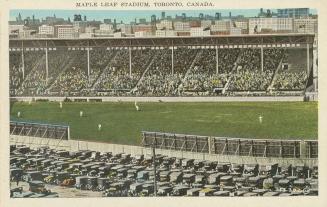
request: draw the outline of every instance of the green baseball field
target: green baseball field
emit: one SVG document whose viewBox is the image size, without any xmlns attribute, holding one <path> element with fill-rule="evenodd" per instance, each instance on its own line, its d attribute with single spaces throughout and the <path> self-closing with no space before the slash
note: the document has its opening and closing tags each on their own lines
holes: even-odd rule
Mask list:
<svg viewBox="0 0 327 207">
<path fill-rule="evenodd" d="M 61 109 L 58 102 L 35 102 L 31 103 L 21 102 L 16 102 L 11 105 L 11 110 L 10 114 L 12 120 L 58 124 L 64 124 L 70 126 L 71 139 L 90 140 L 113 143 L 137 145 L 141 144 L 141 131 L 151 131 L 177 133 L 200 135 L 221 136 L 245 138 L 300 139 L 317 139 L 318 135 L 318 102 L 227 102 L 205 103 L 201 102 L 185 103 L 181 102 L 175 103 L 137 103 L 141 111 L 137 111 L 133 102 L 74 103 L 70 102 L 64 102 Z M 80 116 L 80 111 L 83 111 L 83 117 Z M 101 129 L 99 130 L 98 124 L 101 124 Z M 20 111 L 20 117 L 17 116 Z"/>
</svg>

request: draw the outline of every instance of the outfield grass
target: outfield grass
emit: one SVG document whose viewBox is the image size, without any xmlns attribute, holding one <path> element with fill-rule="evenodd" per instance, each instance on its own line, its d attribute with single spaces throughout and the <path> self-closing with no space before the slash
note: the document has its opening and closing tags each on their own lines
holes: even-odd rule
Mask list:
<svg viewBox="0 0 327 207">
<path fill-rule="evenodd" d="M 297 139 L 317 139 L 318 135 L 318 104 L 314 102 L 238 102 L 226 103 L 227 102 L 212 103 L 138 103 L 142 111 L 136 111 L 133 103 L 113 103 L 109 102 L 103 103 L 63 103 L 63 109 L 59 109 L 59 103 L 55 102 L 43 103 L 45 102 L 30 103 L 14 103 L 11 107 L 11 119 L 25 121 L 32 121 L 59 124 L 66 124 L 70 126 L 71 138 L 74 139 L 104 141 L 112 143 L 129 144 L 141 144 L 141 130 L 180 133 L 202 135 L 235 137 L 254 138 L 267 138 L 284 139 L 288 138 Z M 78 117 L 81 109 L 84 113 L 85 117 Z M 103 130 L 99 131 L 97 127 L 100 122 Z M 21 118 L 17 118 L 17 111 L 21 111 Z M 263 122 L 259 124 L 259 118 L 260 114 L 263 118 Z"/>
</svg>

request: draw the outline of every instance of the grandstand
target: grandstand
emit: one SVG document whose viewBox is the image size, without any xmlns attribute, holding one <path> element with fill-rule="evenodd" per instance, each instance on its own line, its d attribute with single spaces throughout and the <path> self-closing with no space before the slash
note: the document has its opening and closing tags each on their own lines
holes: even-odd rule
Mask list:
<svg viewBox="0 0 327 207">
<path fill-rule="evenodd" d="M 192 191 L 200 186 L 205 191 L 210 188 L 217 189 L 217 197 L 223 192 L 235 197 L 242 187 L 249 196 L 269 195 L 318 195 L 318 102 L 302 102 L 308 92 L 316 92 L 313 49 L 314 35 L 306 34 L 281 34 L 273 35 L 218 36 L 200 37 L 60 39 L 13 39 L 9 41 L 10 93 L 10 127 L 11 173 L 20 167 L 25 176 L 33 168 L 41 175 L 52 176 L 52 172 L 68 174 L 72 182 L 69 187 L 59 186 L 70 194 L 73 186 L 80 190 L 87 190 L 79 185 L 81 177 L 86 177 L 87 182 L 96 181 L 93 187 L 89 184 L 88 191 L 100 187 L 104 196 L 157 196 L 156 187 L 148 195 L 126 190 L 142 183 L 144 190 L 148 186 L 157 186 L 157 180 L 162 174 L 174 172 L 168 179 L 163 179 L 171 189 L 179 189 L 185 184 Z M 34 158 L 47 159 L 51 166 L 41 166 Z M 200 183 L 184 180 L 197 176 L 206 178 Z M 128 180 L 123 193 L 113 187 Z M 62 159 L 71 162 L 67 167 L 58 168 Z M 104 178 L 110 180 L 106 189 L 99 186 Z M 176 173 L 184 176 L 178 183 L 174 177 Z M 221 180 L 211 181 L 217 174 L 224 175 Z M 226 186 L 223 182 L 226 177 L 232 182 Z M 263 186 L 264 182 L 274 184 L 269 187 Z M 49 182 L 50 187 L 60 184 Z M 293 183 L 299 183 L 299 187 L 293 187 Z M 182 196 L 186 193 L 168 195 Z M 283 187 L 284 182 L 290 186 Z M 83 168 L 75 169 L 75 165 Z M 42 177 L 41 181 L 49 180 Z M 143 179 L 143 174 L 149 175 Z"/>
<path fill-rule="evenodd" d="M 29 96 L 133 96 L 157 97 L 200 96 L 216 96 L 259 95 L 267 96 L 276 95 L 298 95 L 302 96 L 313 83 L 312 78 L 313 47 L 314 35 L 288 34 L 274 35 L 219 36 L 212 37 L 134 38 L 77 39 L 40 39 L 10 40 L 10 95 L 14 97 Z"/>
</svg>

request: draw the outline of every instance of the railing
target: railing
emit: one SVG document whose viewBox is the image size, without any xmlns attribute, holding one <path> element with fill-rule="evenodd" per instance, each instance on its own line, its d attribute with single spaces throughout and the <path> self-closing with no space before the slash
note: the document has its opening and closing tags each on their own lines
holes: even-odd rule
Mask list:
<svg viewBox="0 0 327 207">
<path fill-rule="evenodd" d="M 142 146 L 147 147 L 152 147 L 154 146 L 159 149 L 163 149 L 193 152 L 197 152 L 221 155 L 230 155 L 256 157 L 279 158 L 318 158 L 318 141 L 314 140 L 285 140 L 263 139 L 232 138 L 224 137 L 218 137 L 202 136 L 154 132 L 149 132 L 143 131 L 142 134 L 143 137 L 142 142 Z"/>
<path fill-rule="evenodd" d="M 30 122 L 10 121 L 10 135 L 28 136 L 31 137 L 49 138 L 54 139 L 66 140 L 70 139 L 70 137 L 69 126 L 63 125 L 58 125 Z"/>
</svg>

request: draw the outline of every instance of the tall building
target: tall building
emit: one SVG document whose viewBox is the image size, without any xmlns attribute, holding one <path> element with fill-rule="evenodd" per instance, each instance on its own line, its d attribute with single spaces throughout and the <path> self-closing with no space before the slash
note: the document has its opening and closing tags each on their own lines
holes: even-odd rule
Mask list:
<svg viewBox="0 0 327 207">
<path fill-rule="evenodd" d="M 230 29 L 232 26 L 232 21 L 228 19 L 229 20 L 219 20 L 215 21 L 215 24 L 211 26 L 211 31 L 218 32 L 223 32 L 230 31 Z"/>
<path fill-rule="evenodd" d="M 249 34 L 264 33 L 270 33 L 283 32 L 281 33 L 289 32 L 293 32 L 293 18 L 250 18 L 249 21 Z"/>
<path fill-rule="evenodd" d="M 74 27 L 71 25 L 55 25 L 54 29 L 55 35 L 55 37 L 60 38 L 72 38 L 76 37 L 76 33 Z"/>
<path fill-rule="evenodd" d="M 161 15 L 161 20 L 165 19 L 165 12 L 162 12 Z"/>
<path fill-rule="evenodd" d="M 113 30 L 113 25 L 111 24 L 100 24 L 99 29 L 103 31 L 108 31 Z"/>
<path fill-rule="evenodd" d="M 54 35 L 54 26 L 46 25 L 42 25 L 40 26 L 39 27 L 39 34 L 42 35 Z"/>
<path fill-rule="evenodd" d="M 202 20 L 201 23 L 201 27 L 208 28 L 206 27 L 210 27 L 212 23 L 211 20 Z"/>
<path fill-rule="evenodd" d="M 169 20 L 161 20 L 160 23 L 158 23 L 156 24 L 157 30 L 165 29 L 168 30 L 172 30 L 173 28 L 173 22 Z"/>
<path fill-rule="evenodd" d="M 294 19 L 294 32 L 301 33 L 317 33 L 318 31 L 318 23 L 317 19 L 307 18 L 302 18 L 300 19 Z"/>
<path fill-rule="evenodd" d="M 138 32 L 134 32 L 135 37 L 147 37 L 151 36 L 151 32 L 147 31 L 136 31 Z"/>
<path fill-rule="evenodd" d="M 104 19 L 103 23 L 107 24 L 111 24 L 112 23 L 111 19 Z"/>
<path fill-rule="evenodd" d="M 9 32 L 10 34 L 15 33 L 22 33 L 24 31 L 24 27 L 26 27 L 22 24 L 10 24 L 9 27 Z"/>
<path fill-rule="evenodd" d="M 134 33 L 137 32 L 143 32 L 141 31 L 152 33 L 153 29 L 153 26 L 152 25 L 142 24 L 136 24 L 138 25 L 134 25 L 133 24 L 132 29 Z"/>
<path fill-rule="evenodd" d="M 183 22 L 177 21 L 179 22 L 174 22 L 174 30 L 177 31 L 190 31 L 190 23 L 188 22 Z"/>
<path fill-rule="evenodd" d="M 81 21 L 82 21 L 82 18 L 80 14 L 75 14 L 74 17 L 74 21 L 78 21 L 76 22 Z"/>
<path fill-rule="evenodd" d="M 121 32 L 122 33 L 128 35 L 132 34 L 132 26 L 129 24 L 118 24 L 117 26 L 117 30 L 120 30 Z"/>
<path fill-rule="evenodd" d="M 192 27 L 190 30 L 190 36 L 210 36 L 210 30 L 208 29 L 206 29 L 202 27 Z"/>
<path fill-rule="evenodd" d="M 151 24 L 154 24 L 155 26 L 156 22 L 156 15 L 152 15 L 151 18 Z"/>
<path fill-rule="evenodd" d="M 156 30 L 155 36 L 160 37 L 168 37 L 175 36 L 177 35 L 176 31 L 172 30 Z"/>
<path fill-rule="evenodd" d="M 215 13 L 215 18 L 216 20 L 220 20 L 221 18 L 221 13 L 217 13 L 219 12 Z"/>
<path fill-rule="evenodd" d="M 286 18 L 289 17 L 293 18 L 308 17 L 309 15 L 309 8 L 287 8 L 285 9 L 277 9 L 277 15 L 278 17 L 282 17 Z"/>
</svg>

